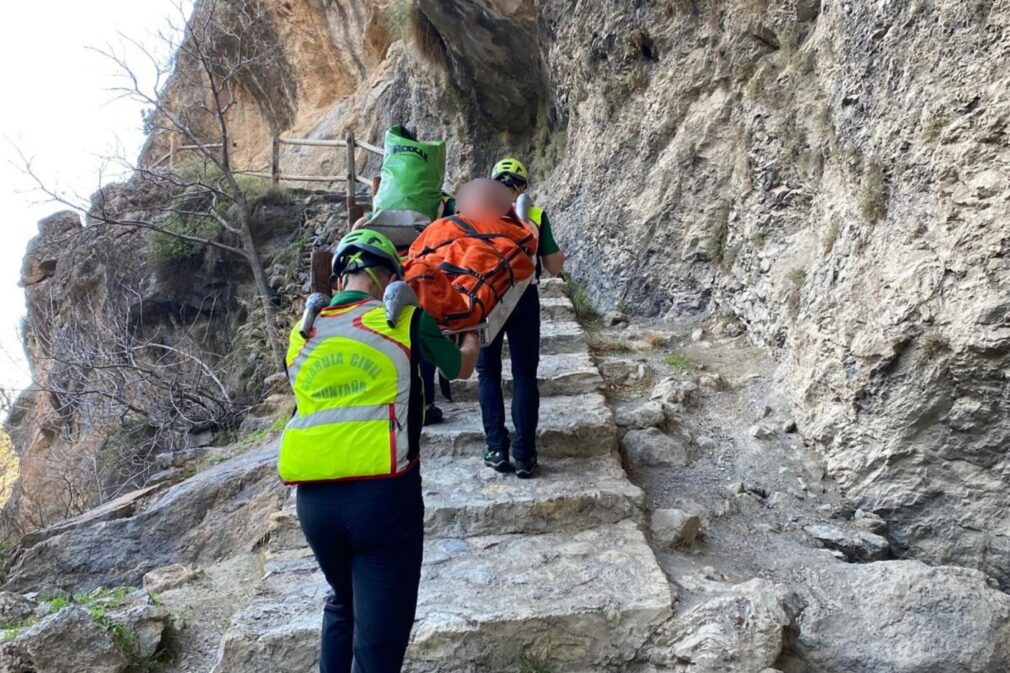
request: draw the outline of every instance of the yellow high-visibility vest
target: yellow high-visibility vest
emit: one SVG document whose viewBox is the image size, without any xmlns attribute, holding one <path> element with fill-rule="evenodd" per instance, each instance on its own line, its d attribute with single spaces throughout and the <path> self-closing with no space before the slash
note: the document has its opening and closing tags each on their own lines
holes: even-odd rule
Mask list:
<svg viewBox="0 0 1010 673">
<path fill-rule="evenodd" d="M 538 229 L 542 227 L 542 217 L 544 210 L 537 206 L 531 206 L 529 212 L 529 219 L 536 225 Z"/>
<path fill-rule="evenodd" d="M 316 320 L 311 338 L 307 341 L 300 336 L 298 324 L 291 332 L 287 360 L 289 380 L 297 402 L 297 413 L 288 423 L 281 438 L 279 472 L 283 481 L 288 484 L 398 476 L 408 471 L 417 459 L 421 423 L 411 417 L 410 401 L 417 363 L 412 354 L 412 330 L 416 311 L 408 306 L 395 328 L 388 327 L 384 305 L 376 299 L 361 302 L 324 309 Z"/>
</svg>

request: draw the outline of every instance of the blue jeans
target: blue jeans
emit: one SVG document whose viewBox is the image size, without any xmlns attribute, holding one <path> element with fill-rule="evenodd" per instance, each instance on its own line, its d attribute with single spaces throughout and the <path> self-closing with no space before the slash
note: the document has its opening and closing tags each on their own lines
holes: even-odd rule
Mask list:
<svg viewBox="0 0 1010 673">
<path fill-rule="evenodd" d="M 523 295 L 501 332 L 491 344 L 481 350 L 477 364 L 479 398 L 487 447 L 491 450 L 509 450 L 509 438 L 505 423 L 505 412 L 502 388 L 502 359 L 503 343 L 506 336 L 509 342 L 513 380 L 511 413 L 515 431 L 512 453 L 517 460 L 531 460 L 537 456 L 536 435 L 539 417 L 539 394 L 537 378 L 540 346 L 540 309 L 538 288 L 532 285 Z"/>
<path fill-rule="evenodd" d="M 302 484 L 297 489 L 297 513 L 305 536 L 332 590 L 324 606 L 321 638 L 320 673 L 399 673 L 414 620 L 422 559 L 424 509 L 419 466 L 399 478 L 330 483 Z"/>
</svg>

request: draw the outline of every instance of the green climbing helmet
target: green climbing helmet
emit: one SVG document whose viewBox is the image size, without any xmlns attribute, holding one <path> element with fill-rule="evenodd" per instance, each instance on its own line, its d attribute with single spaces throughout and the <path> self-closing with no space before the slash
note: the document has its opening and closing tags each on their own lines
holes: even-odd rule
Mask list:
<svg viewBox="0 0 1010 673">
<path fill-rule="evenodd" d="M 352 231 L 343 237 L 338 244 L 333 258 L 332 267 L 333 275 L 337 277 L 376 266 L 382 266 L 399 278 L 403 278 L 403 270 L 400 258 L 394 245 L 384 234 L 365 228 Z"/>
<path fill-rule="evenodd" d="M 521 189 L 527 185 L 528 179 L 528 173 L 526 168 L 521 162 L 510 156 L 499 161 L 494 167 L 492 171 L 491 178 L 515 189 Z"/>
</svg>

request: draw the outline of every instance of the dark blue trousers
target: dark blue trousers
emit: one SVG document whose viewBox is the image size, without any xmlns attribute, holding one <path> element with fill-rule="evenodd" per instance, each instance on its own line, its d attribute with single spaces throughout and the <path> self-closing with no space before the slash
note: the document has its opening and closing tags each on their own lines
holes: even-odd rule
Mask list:
<svg viewBox="0 0 1010 673">
<path fill-rule="evenodd" d="M 300 485 L 297 492 L 297 510 L 301 527 L 332 590 L 325 603 L 321 637 L 320 673 L 400 673 L 415 614 L 422 559 L 424 511 L 419 467 L 407 474 L 398 478 L 341 483 Z"/>
<path fill-rule="evenodd" d="M 420 365 L 421 377 L 423 388 L 425 404 L 429 406 L 435 404 L 436 390 L 435 380 L 436 378 L 436 366 L 425 359 L 421 359 Z"/>
<path fill-rule="evenodd" d="M 509 449 L 509 438 L 505 423 L 505 412 L 502 385 L 502 355 L 504 339 L 508 337 L 513 378 L 511 414 L 515 430 L 515 439 L 512 445 L 512 455 L 519 460 L 533 459 L 537 456 L 536 439 L 540 399 L 537 379 L 540 345 L 540 309 L 538 288 L 532 285 L 524 294 L 495 341 L 481 350 L 477 365 L 479 398 L 488 449 Z"/>
</svg>

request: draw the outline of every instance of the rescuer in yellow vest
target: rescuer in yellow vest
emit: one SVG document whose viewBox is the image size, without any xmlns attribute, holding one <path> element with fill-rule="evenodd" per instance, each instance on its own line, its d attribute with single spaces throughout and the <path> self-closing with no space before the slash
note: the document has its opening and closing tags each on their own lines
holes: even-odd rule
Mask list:
<svg viewBox="0 0 1010 673">
<path fill-rule="evenodd" d="M 394 327 L 390 327 L 381 298 L 388 283 L 403 276 L 400 259 L 389 238 L 368 229 L 356 229 L 340 240 L 333 261 L 333 280 L 338 291 L 330 306 L 321 312 L 307 341 L 300 334 L 300 323 L 292 329 L 287 359 L 289 380 L 297 402 L 297 412 L 287 425 L 281 440 L 279 472 L 286 484 L 298 484 L 297 509 L 300 525 L 331 588 L 324 607 L 320 673 L 392 673 L 400 671 L 414 618 L 422 559 L 423 505 L 418 455 L 425 403 L 418 369 L 422 356 L 435 364 L 447 378 L 469 378 L 474 368 L 480 346 L 475 335 L 468 335 L 459 349 L 442 335 L 435 321 L 420 309 L 408 306 Z"/>
<path fill-rule="evenodd" d="M 477 368 L 479 379 L 479 398 L 486 441 L 485 464 L 499 472 L 515 471 L 518 477 L 525 479 L 534 477 L 538 462 L 536 440 L 540 403 L 537 377 L 540 343 L 540 307 L 538 289 L 534 283 L 524 293 L 496 339 L 480 352 Z M 554 238 L 550 221 L 543 210 L 534 206 L 530 211 L 529 217 L 539 229 L 537 265 L 537 276 L 543 269 L 554 275 L 562 275 L 566 258 Z M 494 166 L 491 177 L 512 189 L 515 199 L 527 189 L 528 175 L 526 167 L 515 158 L 504 158 Z M 510 441 L 507 429 L 502 386 L 502 362 L 503 340 L 508 337 L 513 378 L 511 414 L 515 430 L 514 442 Z M 514 467 L 509 458 L 510 448 L 515 462 Z"/>
</svg>

